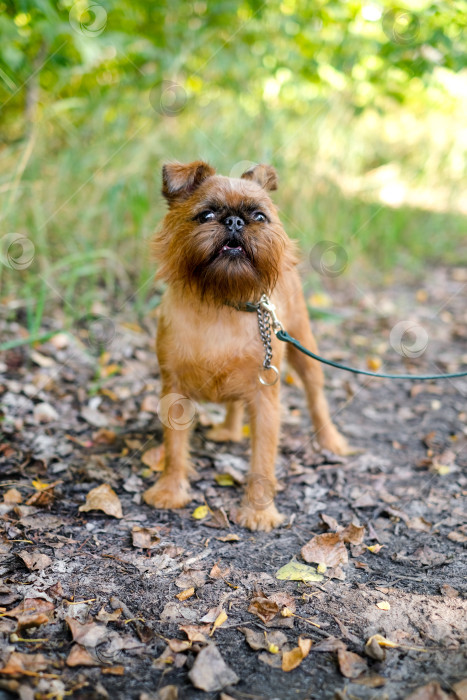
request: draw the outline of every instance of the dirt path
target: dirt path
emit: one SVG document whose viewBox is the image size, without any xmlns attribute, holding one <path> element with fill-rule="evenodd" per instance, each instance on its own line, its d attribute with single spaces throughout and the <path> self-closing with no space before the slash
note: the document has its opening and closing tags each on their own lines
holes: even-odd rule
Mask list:
<svg viewBox="0 0 467 700">
<path fill-rule="evenodd" d="M 429 383 L 362 379 L 337 371 L 327 370 L 328 396 L 338 424 L 359 452 L 344 460 L 318 451 L 312 439 L 304 399 L 296 380 L 288 374 L 283 383 L 284 420 L 278 470 L 282 490 L 276 502 L 287 518 L 285 526 L 271 534 L 253 534 L 234 525 L 249 453 L 249 443 L 216 445 L 205 440 L 206 425 L 221 415 L 215 406 L 201 406 L 191 454 L 198 473 L 192 505 L 177 513 L 151 510 L 141 502 L 141 492 L 151 484 L 160 465 L 161 424 L 157 416 L 158 374 L 150 342 L 156 318 L 145 320 L 145 329 L 119 318 L 96 325 L 83 319 L 72 336 L 59 335 L 38 348 L 10 350 L 0 354 L 0 400 L 3 416 L 0 438 L 0 467 L 3 483 L 0 522 L 4 532 L 0 547 L 0 698 L 179 698 L 378 699 L 405 698 L 421 686 L 437 681 L 414 698 L 467 698 L 466 686 L 454 685 L 467 676 L 464 641 L 466 633 L 465 570 L 467 467 L 467 379 Z M 333 289 L 333 309 L 343 317 L 340 324 L 327 317 L 314 322 L 323 355 L 354 364 L 377 367 L 384 353 L 386 370 L 421 372 L 457 371 L 467 360 L 467 277 L 464 271 L 438 269 L 426 290 L 404 286 L 392 291 Z M 276 572 L 293 558 L 302 563 L 301 549 L 316 535 L 339 533 L 324 540 L 322 580 L 307 582 L 276 579 Z M 420 324 L 402 341 L 416 353 L 429 343 L 418 359 L 409 362 L 393 351 L 396 324 L 412 317 Z M 101 505 L 123 509 L 121 518 L 97 510 L 79 511 L 89 491 L 107 483 Z M 22 324 L 5 320 L 0 320 L 4 339 L 20 334 Z M 366 642 L 376 633 L 393 643 L 392 648 Z M 313 297 L 311 303 L 327 303 L 323 297 Z M 61 321 L 50 319 L 48 331 Z M 309 566 L 320 563 L 311 554 Z"/>
</svg>

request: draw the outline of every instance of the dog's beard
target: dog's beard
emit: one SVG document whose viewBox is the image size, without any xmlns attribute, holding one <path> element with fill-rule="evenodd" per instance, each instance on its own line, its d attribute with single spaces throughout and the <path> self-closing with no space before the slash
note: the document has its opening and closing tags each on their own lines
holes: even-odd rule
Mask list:
<svg viewBox="0 0 467 700">
<path fill-rule="evenodd" d="M 224 227 L 217 224 L 211 227 L 205 224 L 194 228 L 188 233 L 172 232 L 166 246 L 156 245 L 156 253 L 163 263 L 162 275 L 169 281 L 178 283 L 196 293 L 202 300 L 217 304 L 232 303 L 243 303 L 247 301 L 258 301 L 263 293 L 270 293 L 274 287 L 278 276 L 286 241 L 282 227 L 272 224 L 258 232 L 244 233 L 231 236 L 226 232 Z"/>
</svg>

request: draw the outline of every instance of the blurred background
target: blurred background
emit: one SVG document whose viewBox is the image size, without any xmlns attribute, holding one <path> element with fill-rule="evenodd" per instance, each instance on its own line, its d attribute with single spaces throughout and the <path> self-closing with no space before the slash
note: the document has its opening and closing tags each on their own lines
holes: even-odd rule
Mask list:
<svg viewBox="0 0 467 700">
<path fill-rule="evenodd" d="M 386 0 L 247 0 L 225 1 L 69 0 L 0 0 L 0 298 L 9 315 L 20 317 L 31 338 L 39 337 L 45 313 L 65 327 L 100 305 L 142 317 L 156 307 L 159 297 L 153 286 L 154 267 L 147 244 L 165 209 L 160 193 L 160 172 L 163 161 L 206 159 L 224 174 L 239 175 L 254 162 L 272 163 L 278 170 L 281 186 L 274 196 L 289 235 L 299 240 L 304 260 L 303 273 L 318 293 L 354 275 L 392 284 L 402 276 L 426 274 L 426 266 L 436 263 L 461 265 L 467 262 L 466 212 L 467 114 L 467 4 L 466 0 L 414 1 L 396 7 Z M 321 266 L 337 274 L 322 274 Z"/>
</svg>

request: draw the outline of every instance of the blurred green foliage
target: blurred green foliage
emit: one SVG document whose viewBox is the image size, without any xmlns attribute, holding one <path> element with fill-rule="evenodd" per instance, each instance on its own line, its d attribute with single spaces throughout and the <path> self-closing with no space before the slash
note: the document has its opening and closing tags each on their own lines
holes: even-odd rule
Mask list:
<svg viewBox="0 0 467 700">
<path fill-rule="evenodd" d="M 1 296 L 18 298 L 28 309 L 28 324 L 36 329 L 46 303 L 54 298 L 73 314 L 82 313 L 98 300 L 111 296 L 119 303 L 128 297 L 143 309 L 152 304 L 151 283 L 153 272 L 147 242 L 164 209 L 158 193 L 160 166 L 164 160 L 208 158 L 220 171 L 237 175 L 252 162 L 271 161 L 279 171 L 282 190 L 276 195 L 288 232 L 299 239 L 306 252 L 315 240 L 332 239 L 346 247 L 351 263 L 362 258 L 381 267 L 435 259 L 458 262 L 466 259 L 464 187 L 467 157 L 465 118 L 467 107 L 467 0 L 411 1 L 396 7 L 387 0 L 223 0 L 219 2 L 172 0 L 153 2 L 141 0 L 60 0 L 0 0 L 0 196 L 1 238 L 15 230 L 34 242 L 34 263 L 19 269 L 0 262 Z"/>
</svg>

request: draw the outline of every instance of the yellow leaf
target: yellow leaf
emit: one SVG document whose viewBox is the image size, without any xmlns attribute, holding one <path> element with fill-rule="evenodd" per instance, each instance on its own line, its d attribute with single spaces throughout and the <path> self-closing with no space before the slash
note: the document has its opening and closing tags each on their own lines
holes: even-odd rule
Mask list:
<svg viewBox="0 0 467 700">
<path fill-rule="evenodd" d="M 217 617 L 214 623 L 211 631 L 209 636 L 213 636 L 214 633 L 216 629 L 222 625 L 228 618 L 227 613 L 223 610 L 222 610 Z"/>
<path fill-rule="evenodd" d="M 382 610 L 387 611 L 391 610 L 390 609 L 390 605 L 388 601 L 381 601 L 377 603 L 376 602 L 376 607 L 377 607 Z"/>
<path fill-rule="evenodd" d="M 367 357 L 366 361 L 368 369 L 372 371 L 377 371 L 381 368 L 382 362 L 380 358 L 375 356 L 370 356 L 372 357 Z"/>
<path fill-rule="evenodd" d="M 195 591 L 194 587 L 190 588 L 182 591 L 175 596 L 175 597 L 181 601 L 187 600 L 189 598 L 194 595 Z"/>
<path fill-rule="evenodd" d="M 300 563 L 292 559 L 289 563 L 279 569 L 276 573 L 275 577 L 280 580 L 293 580 L 307 582 L 317 582 L 323 580 L 323 576 L 317 573 L 313 567 Z"/>
<path fill-rule="evenodd" d="M 234 481 L 231 475 L 226 473 L 222 473 L 224 474 L 216 474 L 215 477 L 215 481 L 221 486 L 234 486 Z"/>
<path fill-rule="evenodd" d="M 298 643 L 299 646 L 289 651 L 284 651 L 282 658 L 282 670 L 286 672 L 290 671 L 296 668 L 300 665 L 304 658 L 306 658 L 311 648 L 312 641 L 308 639 L 299 638 Z"/>
<path fill-rule="evenodd" d="M 208 516 L 208 515 L 210 511 L 208 506 L 206 505 L 201 505 L 203 506 L 199 506 L 192 512 L 192 517 L 196 519 L 202 519 Z"/>
<path fill-rule="evenodd" d="M 450 466 L 441 464 L 435 461 L 432 465 L 429 471 L 433 471 L 442 476 L 449 474 L 451 470 Z"/>
<path fill-rule="evenodd" d="M 377 555 L 384 545 L 378 544 L 374 544 L 376 545 L 367 546 L 367 548 L 370 552 Z"/>
<path fill-rule="evenodd" d="M 294 615 L 293 611 L 289 608 L 288 607 L 284 607 L 281 611 L 281 616 L 284 617 L 290 617 L 294 616 Z"/>
<path fill-rule="evenodd" d="M 380 645 L 378 646 L 393 648 L 398 648 L 399 646 L 398 644 L 393 642 L 379 634 L 375 634 L 368 639 L 366 643 L 366 647 L 367 646 L 371 645 L 372 641 L 374 641 Z"/>
<path fill-rule="evenodd" d="M 294 377 L 291 373 L 287 373 L 285 376 L 285 382 L 290 385 L 296 385 L 296 381 Z"/>
<path fill-rule="evenodd" d="M 249 437 L 250 435 L 250 428 L 249 424 L 245 424 L 242 428 L 242 435 L 245 437 Z"/>
<path fill-rule="evenodd" d="M 112 363 L 101 368 L 101 369 L 100 373 L 102 377 L 109 377 L 121 372 L 121 368 L 118 364 Z"/>
<path fill-rule="evenodd" d="M 317 571 L 319 574 L 323 574 L 325 573 L 327 569 L 327 565 L 324 563 L 319 563 L 317 567 Z"/>
<path fill-rule="evenodd" d="M 324 308 L 331 306 L 332 301 L 328 295 L 324 293 L 315 293 L 310 295 L 308 299 L 308 303 L 313 307 L 317 307 Z"/>
<path fill-rule="evenodd" d="M 269 643 L 268 647 L 268 651 L 273 654 L 276 654 L 280 652 L 279 648 L 276 644 L 270 643 Z"/>
<path fill-rule="evenodd" d="M 40 491 L 48 489 L 51 485 L 49 483 L 43 482 L 38 479 L 39 480 L 32 480 L 32 485 L 35 489 Z"/>
</svg>

